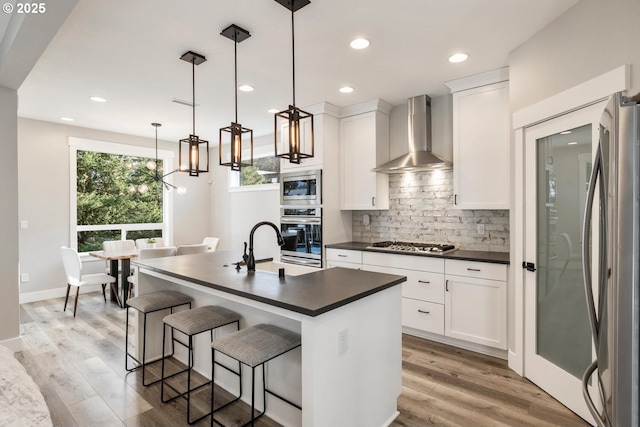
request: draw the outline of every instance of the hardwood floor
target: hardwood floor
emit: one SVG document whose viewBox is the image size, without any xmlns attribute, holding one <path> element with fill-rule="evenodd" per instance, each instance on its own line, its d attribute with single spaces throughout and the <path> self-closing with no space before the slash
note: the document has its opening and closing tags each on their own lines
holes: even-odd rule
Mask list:
<svg viewBox="0 0 640 427">
<path fill-rule="evenodd" d="M 125 311 L 110 302 L 104 303 L 101 293 L 80 294 L 77 317 L 73 319 L 71 311 L 62 312 L 63 298 L 25 304 L 21 305 L 21 331 L 23 339 L 23 351 L 15 355 L 40 387 L 51 412 L 54 426 L 129 426 L 187 426 L 185 403 L 181 398 L 163 405 L 160 400 L 160 384 L 143 388 L 138 372 L 127 374 L 124 368 Z M 588 426 L 585 422 L 527 380 L 507 369 L 505 361 L 405 335 L 403 339 L 403 390 L 398 402 L 400 416 L 392 423 L 393 427 L 452 426 Z M 223 414 L 226 422 L 233 426 L 250 410 L 245 407 L 235 407 Z M 205 389 L 195 395 L 195 410 L 206 410 L 211 392 Z M 263 418 L 255 425 L 273 427 L 279 425 L 268 418 Z M 195 425 L 210 425 L 208 416 Z M 157 376 L 159 367 L 154 365 L 149 372 Z"/>
</svg>

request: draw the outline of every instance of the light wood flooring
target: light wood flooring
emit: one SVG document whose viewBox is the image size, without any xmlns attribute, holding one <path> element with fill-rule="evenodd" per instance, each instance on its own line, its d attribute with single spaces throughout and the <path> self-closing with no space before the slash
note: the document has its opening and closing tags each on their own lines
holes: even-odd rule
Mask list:
<svg viewBox="0 0 640 427">
<path fill-rule="evenodd" d="M 164 404 L 160 401 L 160 384 L 143 387 L 138 372 L 127 374 L 124 368 L 125 311 L 110 302 L 104 303 L 101 293 L 80 294 L 77 317 L 73 318 L 71 311 L 62 312 L 64 300 L 60 298 L 21 305 L 21 332 L 23 339 L 23 351 L 15 355 L 40 387 L 51 412 L 54 426 L 70 427 L 75 426 L 160 426 L 186 426 L 185 400 L 180 399 Z M 585 422 L 534 385 L 507 369 L 505 361 L 405 335 L 403 339 L 403 390 L 398 402 L 399 416 L 391 426 L 397 427 L 450 426 L 588 426 Z M 239 418 L 249 415 L 245 407 L 236 406 L 225 413 L 225 422 L 236 425 Z M 211 392 L 205 388 L 194 398 L 196 410 L 205 410 Z M 264 416 L 256 426 L 274 427 L 279 425 Z M 209 418 L 204 418 L 197 426 L 209 425 Z M 157 374 L 157 366 L 149 372 Z"/>
</svg>

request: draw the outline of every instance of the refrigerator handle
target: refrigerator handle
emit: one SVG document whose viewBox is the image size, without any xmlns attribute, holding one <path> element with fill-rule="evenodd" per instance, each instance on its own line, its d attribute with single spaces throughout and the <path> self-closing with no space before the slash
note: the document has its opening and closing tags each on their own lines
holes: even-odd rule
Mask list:
<svg viewBox="0 0 640 427">
<path fill-rule="evenodd" d="M 589 393 L 588 388 L 588 383 L 590 378 L 593 374 L 597 368 L 597 360 L 594 360 L 589 366 L 584 373 L 582 377 L 582 391 L 584 399 L 590 412 L 594 418 L 596 422 L 597 427 L 606 427 L 611 425 L 606 422 L 599 413 Z M 603 388 L 599 387 L 600 391 Z"/>
<path fill-rule="evenodd" d="M 602 173 L 602 150 L 600 145 L 598 145 L 593 165 L 589 183 L 587 198 L 584 214 L 582 236 L 582 264 L 586 299 L 588 311 L 588 315 L 592 332 L 593 341 L 596 348 L 598 348 L 598 320 L 597 318 L 592 287 L 591 263 L 590 258 L 589 244 L 591 236 L 591 231 L 590 227 L 593 210 L 593 204 L 595 196 L 595 191 L 598 175 Z"/>
</svg>

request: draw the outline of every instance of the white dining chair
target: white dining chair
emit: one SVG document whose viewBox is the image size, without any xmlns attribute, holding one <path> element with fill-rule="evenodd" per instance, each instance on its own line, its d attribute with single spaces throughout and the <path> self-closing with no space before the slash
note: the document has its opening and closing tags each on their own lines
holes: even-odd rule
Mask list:
<svg viewBox="0 0 640 427">
<path fill-rule="evenodd" d="M 106 297 L 105 288 L 108 283 L 113 289 L 116 282 L 116 278 L 105 273 L 87 274 L 82 274 L 82 262 L 76 250 L 72 248 L 62 247 L 61 252 L 63 264 L 67 280 L 67 287 L 64 307 L 63 311 L 66 311 L 70 290 L 71 286 L 76 286 L 76 291 L 73 314 L 76 317 L 77 306 L 80 287 L 87 285 L 96 285 L 98 284 L 102 286 L 103 297 L 106 303 Z M 116 296 L 118 291 L 114 289 Z M 117 302 L 120 304 L 119 297 Z"/>
<path fill-rule="evenodd" d="M 150 248 L 160 248 L 165 247 L 165 243 L 163 238 L 159 237 L 154 237 L 155 243 L 149 243 L 147 238 L 136 239 L 135 244 L 136 248 L 140 250 Z"/>
<path fill-rule="evenodd" d="M 208 251 L 208 244 L 193 244 L 191 245 L 178 245 L 176 248 L 176 255 L 184 255 L 191 254 L 204 253 Z"/>
<path fill-rule="evenodd" d="M 176 246 L 164 246 L 166 247 L 154 248 L 148 248 L 140 249 L 138 259 L 140 260 L 174 256 L 176 253 Z M 136 283 L 136 276 L 135 274 L 128 277 L 127 280 L 129 282 L 128 297 L 131 298 L 132 292 L 134 287 Z"/>
<path fill-rule="evenodd" d="M 211 252 L 215 252 L 219 244 L 220 239 L 216 237 L 205 237 L 202 242 L 202 243 L 207 245 L 208 247 L 208 251 Z"/>
</svg>

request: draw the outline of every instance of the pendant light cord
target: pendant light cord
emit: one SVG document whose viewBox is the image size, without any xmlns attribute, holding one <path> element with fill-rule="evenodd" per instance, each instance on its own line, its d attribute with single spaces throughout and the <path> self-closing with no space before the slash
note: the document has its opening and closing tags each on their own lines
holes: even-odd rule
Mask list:
<svg viewBox="0 0 640 427">
<path fill-rule="evenodd" d="M 235 84 L 234 88 L 235 94 L 235 123 L 238 123 L 238 90 L 237 67 L 237 46 L 238 42 L 237 42 L 239 34 L 237 30 L 234 33 L 234 80 Z"/>
<path fill-rule="evenodd" d="M 296 104 L 295 99 L 295 38 L 294 33 L 295 35 L 294 28 L 294 9 L 292 6 L 291 13 L 291 17 L 292 39 L 292 74 L 293 96 L 293 106 L 295 107 Z"/>
<path fill-rule="evenodd" d="M 193 113 L 192 116 L 193 135 L 196 135 L 195 128 L 195 112 L 196 108 L 195 97 L 195 54 L 192 59 L 192 99 L 193 103 L 192 108 Z"/>
</svg>

